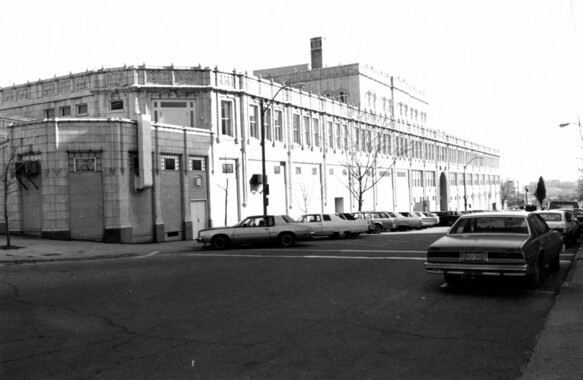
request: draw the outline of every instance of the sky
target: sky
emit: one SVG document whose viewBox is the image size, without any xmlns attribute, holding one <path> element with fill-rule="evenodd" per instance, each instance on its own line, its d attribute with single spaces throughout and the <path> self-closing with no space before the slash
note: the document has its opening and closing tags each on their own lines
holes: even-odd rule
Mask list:
<svg viewBox="0 0 583 380">
<path fill-rule="evenodd" d="M 251 73 L 258 69 L 310 63 L 310 38 L 323 37 L 323 66 L 356 63 L 367 64 L 384 73 L 402 78 L 425 93 L 429 104 L 427 126 L 500 150 L 502 179 L 514 179 L 521 183 L 536 182 L 541 176 L 546 180 L 577 181 L 583 166 L 583 132 L 576 124 L 583 115 L 583 0 L 293 0 L 219 0 L 207 1 L 185 0 L 0 0 L 0 87 L 91 70 L 132 65 L 167 66 L 216 66 L 223 70 Z M 576 123 L 563 128 L 557 125 L 568 122 Z"/>
</svg>

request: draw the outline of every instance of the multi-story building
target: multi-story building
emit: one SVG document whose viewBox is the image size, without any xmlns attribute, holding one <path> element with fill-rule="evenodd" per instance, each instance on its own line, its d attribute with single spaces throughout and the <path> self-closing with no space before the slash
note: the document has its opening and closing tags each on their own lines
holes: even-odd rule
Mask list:
<svg viewBox="0 0 583 380">
<path fill-rule="evenodd" d="M 8 202 L 13 232 L 63 239 L 91 239 L 125 243 L 190 239 L 203 227 L 231 224 L 245 216 L 263 213 L 263 188 L 260 180 L 264 165 L 269 185 L 268 212 L 296 217 L 305 212 L 339 212 L 357 210 L 359 201 L 352 191 L 366 181 L 369 187 L 362 195 L 362 209 L 393 210 L 425 209 L 429 210 L 464 209 L 464 192 L 472 209 L 495 209 L 499 196 L 499 154 L 496 150 L 428 128 L 425 97 L 402 81 L 357 64 L 330 68 L 278 69 L 257 72 L 257 76 L 205 67 L 163 67 L 133 66 L 89 71 L 0 89 L 0 119 L 8 137 L 2 144 L 4 163 L 13 151 L 16 184 Z M 357 180 L 354 169 L 358 166 L 374 168 Z M 264 151 L 261 144 L 262 125 L 265 129 Z M 373 165 L 363 164 L 373 159 Z"/>
</svg>

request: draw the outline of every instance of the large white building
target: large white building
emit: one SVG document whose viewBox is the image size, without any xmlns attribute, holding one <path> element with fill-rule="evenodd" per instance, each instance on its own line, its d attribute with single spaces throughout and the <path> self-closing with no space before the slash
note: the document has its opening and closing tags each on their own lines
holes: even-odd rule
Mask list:
<svg viewBox="0 0 583 380">
<path fill-rule="evenodd" d="M 263 213 L 263 187 L 260 183 L 263 162 L 270 187 L 268 212 L 296 217 L 305 212 L 346 212 L 359 209 L 358 199 L 349 191 L 359 184 L 354 175 L 355 161 L 362 163 L 374 158 L 374 170 L 363 178 L 374 185 L 363 194 L 362 209 L 391 210 L 438 210 L 491 209 L 499 207 L 499 151 L 428 127 L 427 102 L 422 93 L 398 79 L 359 64 L 322 68 L 321 40 L 312 39 L 312 64 L 257 71 L 253 75 L 204 67 L 163 67 L 133 66 L 89 71 L 0 89 L 0 119 L 9 139 L 3 145 L 4 159 L 12 146 L 16 151 L 16 191 L 9 196 L 13 232 L 63 239 L 90 239 L 130 243 L 193 238 L 201 228 L 235 223 L 244 216 Z M 265 161 L 262 157 L 261 120 L 265 126 Z"/>
</svg>

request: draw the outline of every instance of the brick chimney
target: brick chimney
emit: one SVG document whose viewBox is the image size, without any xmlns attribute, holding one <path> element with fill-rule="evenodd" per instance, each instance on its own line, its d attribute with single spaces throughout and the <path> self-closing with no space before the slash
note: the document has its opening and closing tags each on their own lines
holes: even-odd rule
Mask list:
<svg viewBox="0 0 583 380">
<path fill-rule="evenodd" d="M 317 69 L 321 69 L 323 66 L 322 43 L 322 37 L 315 37 L 310 39 L 311 45 L 311 70 Z"/>
</svg>

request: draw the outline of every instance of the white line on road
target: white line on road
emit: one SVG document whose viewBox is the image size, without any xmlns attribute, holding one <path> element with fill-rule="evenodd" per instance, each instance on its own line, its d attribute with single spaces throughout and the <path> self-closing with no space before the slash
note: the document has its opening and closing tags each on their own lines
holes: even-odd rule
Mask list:
<svg viewBox="0 0 583 380">
<path fill-rule="evenodd" d="M 426 257 L 405 257 L 383 256 L 379 257 L 369 256 L 343 256 L 321 255 L 277 255 L 265 254 L 261 255 L 257 254 L 231 254 L 209 253 L 192 253 L 188 256 L 207 257 L 237 257 L 260 258 L 303 258 L 314 259 L 312 258 L 321 259 L 332 259 L 375 260 L 426 260 Z"/>
<path fill-rule="evenodd" d="M 153 251 L 153 252 L 146 254 L 147 255 L 132 257 L 135 259 L 140 259 L 152 256 L 157 254 L 161 251 Z"/>
</svg>

